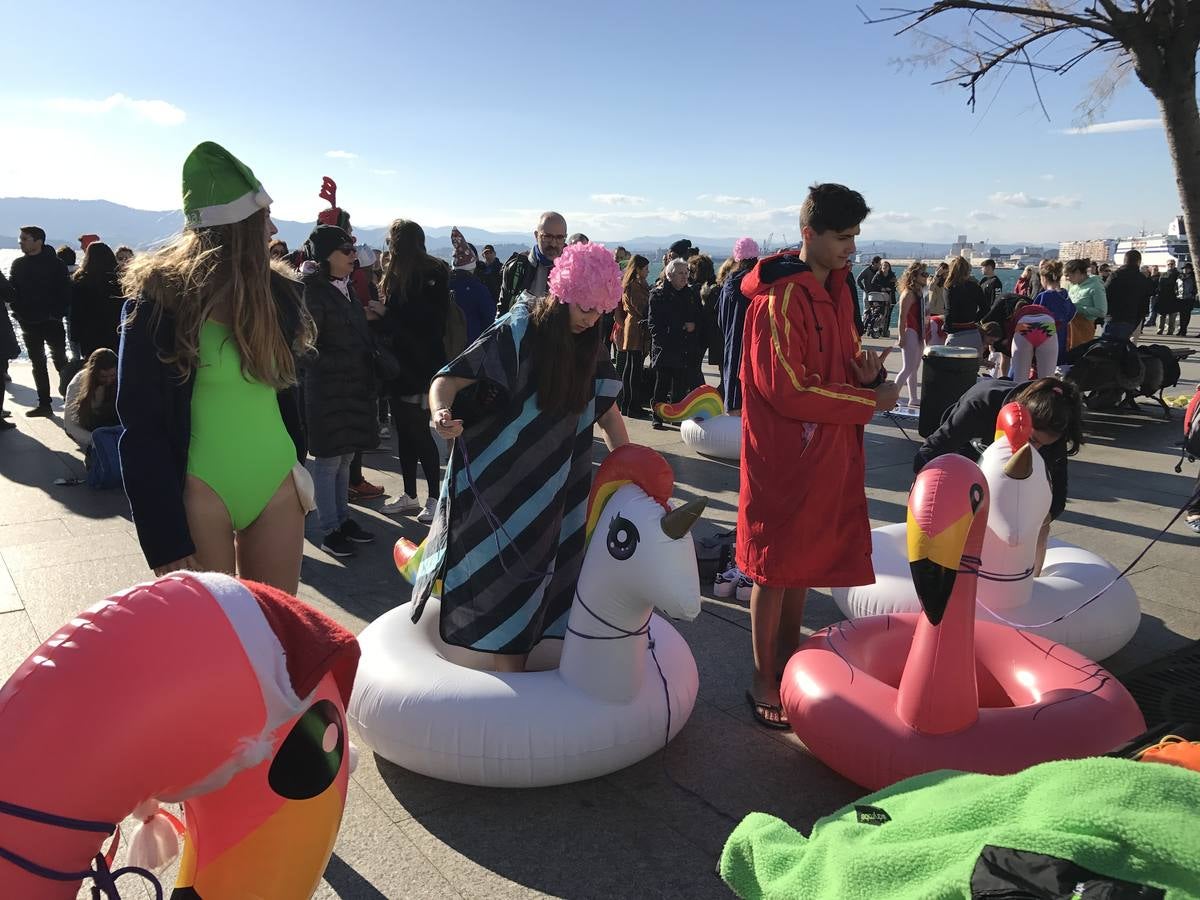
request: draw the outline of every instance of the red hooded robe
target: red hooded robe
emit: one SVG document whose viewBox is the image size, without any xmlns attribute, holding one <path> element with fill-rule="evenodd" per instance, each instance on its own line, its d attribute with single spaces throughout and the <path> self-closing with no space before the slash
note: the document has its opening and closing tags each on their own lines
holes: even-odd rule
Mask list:
<svg viewBox="0 0 1200 900">
<path fill-rule="evenodd" d="M 737 564 L 754 582 L 774 587 L 840 587 L 874 583 L 870 530 L 865 492 L 864 426 L 875 412 L 875 390 L 860 385 L 851 364 L 861 351 L 845 270 L 833 270 L 823 287 L 795 252 L 762 259 L 744 279 L 741 290 L 750 300 L 744 328 L 741 474 L 737 534 Z"/>
</svg>

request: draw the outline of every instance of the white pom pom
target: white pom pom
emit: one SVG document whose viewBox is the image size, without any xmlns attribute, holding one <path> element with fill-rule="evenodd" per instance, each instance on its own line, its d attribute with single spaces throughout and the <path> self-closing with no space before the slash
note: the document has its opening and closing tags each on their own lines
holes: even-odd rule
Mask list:
<svg viewBox="0 0 1200 900">
<path fill-rule="evenodd" d="M 180 851 L 178 830 L 175 824 L 159 806 L 156 800 L 148 800 L 136 808 L 133 815 L 142 820 L 134 834 L 129 845 L 128 864 L 155 872 L 159 871 L 174 861 Z"/>
<path fill-rule="evenodd" d="M 270 206 L 272 201 L 270 196 L 265 191 L 260 189 L 255 195 L 255 202 L 258 207 L 262 208 L 266 208 Z"/>
</svg>

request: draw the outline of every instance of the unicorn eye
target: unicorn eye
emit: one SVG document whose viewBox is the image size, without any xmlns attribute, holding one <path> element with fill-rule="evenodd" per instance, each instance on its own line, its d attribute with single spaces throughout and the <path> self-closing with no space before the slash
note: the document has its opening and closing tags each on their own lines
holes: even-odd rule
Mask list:
<svg viewBox="0 0 1200 900">
<path fill-rule="evenodd" d="M 607 539 L 607 547 L 611 556 L 618 560 L 626 560 L 633 556 L 640 538 L 639 533 L 635 525 L 623 516 L 616 515 L 610 524 Z"/>
</svg>

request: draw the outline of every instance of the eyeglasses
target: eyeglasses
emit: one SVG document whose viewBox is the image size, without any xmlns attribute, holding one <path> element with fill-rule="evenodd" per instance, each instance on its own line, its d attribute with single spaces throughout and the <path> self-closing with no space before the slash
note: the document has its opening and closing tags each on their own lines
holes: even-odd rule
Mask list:
<svg viewBox="0 0 1200 900">
<path fill-rule="evenodd" d="M 549 241 L 558 242 L 565 242 L 567 238 L 567 234 L 552 234 L 544 232 L 538 232 L 539 236 Z"/>
</svg>

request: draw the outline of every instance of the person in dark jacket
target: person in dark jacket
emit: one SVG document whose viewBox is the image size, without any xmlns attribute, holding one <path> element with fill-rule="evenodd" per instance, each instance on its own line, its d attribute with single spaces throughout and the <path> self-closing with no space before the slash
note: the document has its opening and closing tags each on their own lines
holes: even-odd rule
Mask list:
<svg viewBox="0 0 1200 900">
<path fill-rule="evenodd" d="M 1115 340 L 1129 340 L 1142 324 L 1148 315 L 1152 298 L 1156 291 L 1156 285 L 1140 271 L 1141 255 L 1138 250 L 1128 250 L 1124 256 L 1123 265 L 1111 274 L 1106 284 L 1108 321 L 1104 331 L 1104 338 Z"/>
<path fill-rule="evenodd" d="M 10 361 L 19 357 L 20 351 L 8 310 L 8 305 L 15 296 L 10 283 L 1 270 L 0 272 L 0 431 L 12 429 L 14 425 L 5 418 L 4 402 L 7 391 L 8 366 Z"/>
<path fill-rule="evenodd" d="M 296 354 L 311 350 L 314 331 L 293 279 L 271 269 L 266 242 L 274 231 L 267 210 L 271 200 L 251 171 L 219 145 L 207 141 L 194 148 L 183 166 L 185 231 L 158 252 L 137 257 L 125 271 L 121 286 L 129 298 L 119 354 L 116 410 L 125 429 L 119 445 L 122 475 L 142 551 L 157 576 L 179 569 L 229 572 L 294 593 L 298 587 L 305 511 L 311 509 L 312 482 L 301 463 L 307 453 L 297 400 Z"/>
<path fill-rule="evenodd" d="M 727 275 L 721 286 L 721 293 L 718 302 L 718 322 L 724 334 L 724 353 L 722 364 L 724 391 L 724 404 L 727 412 L 741 411 L 742 403 L 741 369 L 743 335 L 746 312 L 749 306 L 749 299 L 743 295 L 740 289 L 743 278 L 757 264 L 759 249 L 757 244 L 752 238 L 742 237 L 735 242 L 733 254 L 735 266 Z M 848 268 L 848 282 L 852 283 Z"/>
<path fill-rule="evenodd" d="M 1180 284 L 1180 305 L 1178 337 L 1188 337 L 1187 332 L 1193 310 L 1197 301 L 1197 283 L 1195 273 L 1191 263 L 1186 263 L 1181 267 Z"/>
<path fill-rule="evenodd" d="M 469 346 L 495 319 L 496 302 L 495 298 L 476 275 L 478 260 L 474 246 L 468 243 L 457 228 L 452 228 L 451 239 L 454 247 L 453 266 L 449 278 L 449 286 L 456 304 L 463 314 L 466 328 L 465 346 Z"/>
<path fill-rule="evenodd" d="M 722 364 L 724 337 L 717 320 L 717 305 L 720 294 L 720 289 L 711 257 L 706 254 L 696 254 L 688 260 L 690 281 L 700 301 L 703 312 L 703 321 L 705 337 L 703 351 L 707 353 L 708 364 L 718 367 L 719 372 Z M 718 387 L 719 392 L 724 393 L 723 382 Z M 703 383 L 703 376 L 699 375 L 699 383 Z"/>
<path fill-rule="evenodd" d="M 879 256 L 874 256 L 871 261 L 870 265 L 862 270 L 856 278 L 855 282 L 865 301 L 866 295 L 870 293 L 873 289 L 872 285 L 875 277 L 879 272 L 881 268 L 882 258 Z"/>
<path fill-rule="evenodd" d="M 535 297 L 547 296 L 549 272 L 566 245 L 568 236 L 565 218 L 559 213 L 547 210 L 540 218 L 534 234 L 534 245 L 528 253 L 514 253 L 504 265 L 502 272 L 498 308 L 498 316 L 507 313 L 515 299 L 523 293 L 528 292 Z"/>
<path fill-rule="evenodd" d="M 1001 409 L 1010 402 L 1018 402 L 1028 410 L 1034 427 L 1030 442 L 1042 457 L 1051 483 L 1052 493 L 1050 520 L 1057 519 L 1066 507 L 1068 486 L 1067 458 L 1076 454 L 1082 444 L 1082 403 L 1079 391 L 1072 382 L 1056 377 L 1047 377 L 1017 384 L 1003 381 L 981 381 L 966 391 L 960 399 L 944 413 L 939 428 L 929 436 L 914 457 L 913 471 L 917 474 L 931 459 L 954 452 L 976 460 L 973 440 L 989 443 L 995 438 L 997 418 Z M 1047 521 L 1039 538 L 1038 569 L 1044 553 L 1050 526 Z"/>
<path fill-rule="evenodd" d="M 970 264 L 966 258 L 959 256 L 952 261 L 946 280 L 947 291 L 944 329 L 947 335 L 946 345 L 967 346 L 981 351 L 982 343 L 978 326 L 989 310 L 987 300 L 979 284 L 970 277 Z"/>
<path fill-rule="evenodd" d="M 646 257 L 639 254 L 632 256 L 625 269 L 622 284 L 622 299 L 617 311 L 620 315 L 616 320 L 618 329 L 617 342 L 621 369 L 622 391 L 619 402 L 622 415 L 634 418 L 644 418 L 642 386 L 645 356 L 649 342 L 647 323 L 649 297 L 648 272 L 650 263 Z"/>
<path fill-rule="evenodd" d="M 663 278 L 650 290 L 649 301 L 648 326 L 651 339 L 651 365 L 657 373 L 652 401 L 653 427 L 658 430 L 665 427 L 657 412 L 657 404 L 677 402 L 697 385 L 692 383 L 692 365 L 698 365 L 700 349 L 696 336 L 701 326 L 702 311 L 688 282 L 689 270 L 685 260 L 678 258 L 671 260 L 663 270 Z"/>
<path fill-rule="evenodd" d="M 979 284 L 990 309 L 994 305 L 1004 291 L 1002 282 L 996 274 L 996 265 L 994 260 L 989 258 L 984 260 L 981 264 L 982 274 Z M 1019 290 L 1013 292 L 1020 294 Z"/>
<path fill-rule="evenodd" d="M 494 245 L 488 244 L 483 247 L 482 256 L 476 266 L 475 275 L 485 285 L 492 296 L 494 305 L 498 302 L 500 295 L 502 264 L 496 255 Z"/>
<path fill-rule="evenodd" d="M 71 282 L 72 297 L 68 322 L 70 340 L 78 347 L 80 358 L 87 361 L 95 350 L 103 348 L 115 350 L 118 346 L 118 332 L 123 301 L 118 278 L 118 268 L 115 255 L 108 245 L 99 241 L 92 241 L 84 253 L 83 263 L 75 273 Z"/>
<path fill-rule="evenodd" d="M 26 416 L 52 416 L 50 386 L 45 349 L 48 345 L 59 379 L 59 394 L 64 394 L 69 371 L 66 350 L 66 335 L 62 320 L 69 309 L 71 294 L 67 269 L 53 249 L 45 245 L 45 231 L 38 226 L 25 226 L 20 229 L 19 243 L 23 256 L 14 261 L 10 271 L 11 283 L 15 295 L 10 307 L 21 329 L 24 344 L 34 369 L 34 379 L 38 395 L 38 406 L 26 412 Z"/>
<path fill-rule="evenodd" d="M 1174 259 L 1169 259 L 1165 270 L 1159 276 L 1157 290 L 1157 308 L 1159 315 L 1159 326 L 1156 334 L 1162 334 L 1174 335 L 1177 315 L 1180 307 L 1179 298 L 1179 273 Z"/>
<path fill-rule="evenodd" d="M 896 305 L 897 293 L 897 276 L 893 271 L 889 261 L 884 260 L 880 263 L 880 268 L 872 278 L 870 291 L 876 293 L 884 293 L 887 298 L 887 305 L 884 315 L 884 336 L 890 336 L 890 328 L 892 312 Z"/>
<path fill-rule="evenodd" d="M 382 324 L 390 337 L 402 374 L 390 384 L 392 412 L 397 454 L 400 461 L 405 493 L 382 508 L 386 514 L 417 514 L 419 523 L 431 524 L 440 488 L 440 455 L 431 431 L 428 391 L 434 377 L 449 361 L 444 341 L 450 304 L 449 271 L 445 263 L 427 253 L 423 228 L 415 222 L 399 219 L 392 223 L 388 237 L 391 253 L 380 290 L 385 297 Z M 417 501 L 416 472 L 419 461 L 427 484 L 427 498 L 423 508 Z"/>
<path fill-rule="evenodd" d="M 304 361 L 304 404 L 312 473 L 322 538 L 322 549 L 338 558 L 354 556 L 354 543 L 370 543 L 374 538 L 350 517 L 348 502 L 351 463 L 355 453 L 378 447 L 377 403 L 373 367 L 373 344 L 364 309 L 351 293 L 348 281 L 358 256 L 353 237 L 335 225 L 317 225 L 305 244 L 306 256 L 318 264 L 319 270 L 304 277 L 304 301 L 316 329 L 315 354 Z"/>
</svg>

